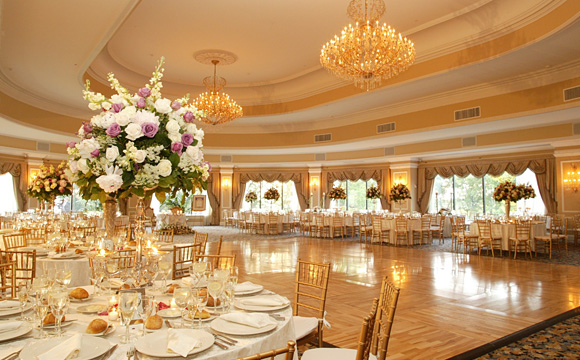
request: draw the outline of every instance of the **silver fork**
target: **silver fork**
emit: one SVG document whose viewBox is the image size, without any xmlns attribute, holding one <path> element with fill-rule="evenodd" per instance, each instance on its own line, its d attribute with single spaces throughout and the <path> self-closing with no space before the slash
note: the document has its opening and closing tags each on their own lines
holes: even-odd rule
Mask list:
<svg viewBox="0 0 580 360">
<path fill-rule="evenodd" d="M 135 350 L 134 346 L 130 346 L 132 347 L 128 350 L 126 355 L 128 360 L 131 360 L 135 355 Z"/>
</svg>

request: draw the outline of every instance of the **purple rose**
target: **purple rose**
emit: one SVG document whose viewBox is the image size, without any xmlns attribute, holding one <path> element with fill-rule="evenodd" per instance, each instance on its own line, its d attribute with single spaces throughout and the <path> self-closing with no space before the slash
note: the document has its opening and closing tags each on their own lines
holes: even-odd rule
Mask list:
<svg viewBox="0 0 580 360">
<path fill-rule="evenodd" d="M 181 107 L 181 103 L 177 101 L 173 101 L 171 105 L 172 109 L 177 110 L 179 110 Z"/>
<path fill-rule="evenodd" d="M 120 134 L 121 130 L 120 125 L 116 123 L 114 123 L 109 126 L 109 127 L 106 131 L 105 130 L 106 134 L 112 137 L 116 137 Z"/>
<path fill-rule="evenodd" d="M 137 103 L 137 107 L 142 108 L 144 108 L 146 105 L 146 100 L 142 97 L 138 99 Z"/>
<path fill-rule="evenodd" d="M 181 141 L 184 147 L 186 147 L 192 144 L 193 142 L 193 135 L 189 133 L 184 133 L 183 135 L 182 133 Z"/>
<path fill-rule="evenodd" d="M 171 147 L 171 151 L 174 153 L 178 153 L 176 154 L 180 155 L 182 154 L 183 144 L 181 143 L 172 143 Z"/>
<path fill-rule="evenodd" d="M 67 148 L 74 148 L 76 144 L 76 142 L 74 141 L 70 141 L 66 143 Z"/>
<path fill-rule="evenodd" d="M 90 154 L 94 157 L 100 156 L 99 155 L 100 151 L 98 150 L 100 149 L 97 149 L 93 150 Z"/>
<path fill-rule="evenodd" d="M 139 171 L 141 167 L 140 164 L 136 163 L 135 162 L 134 167 L 135 171 Z"/>
<path fill-rule="evenodd" d="M 145 97 L 149 97 L 151 94 L 151 90 L 149 88 L 143 87 L 145 88 L 140 88 L 138 91 L 138 95 L 145 98 Z"/>
<path fill-rule="evenodd" d="M 158 131 L 158 125 L 157 125 L 154 123 L 147 122 L 147 123 L 142 124 L 142 130 L 143 134 L 147 137 L 152 138 L 155 136 Z"/>
<path fill-rule="evenodd" d="M 194 118 L 195 118 L 193 113 L 190 111 L 186 111 L 183 116 L 184 120 L 186 123 L 190 123 L 193 122 Z"/>
<path fill-rule="evenodd" d="M 89 133 L 92 132 L 93 128 L 91 124 L 87 122 L 83 122 L 83 130 L 85 133 Z"/>
<path fill-rule="evenodd" d="M 118 113 L 124 108 L 124 105 L 122 104 L 113 104 L 112 107 L 113 112 Z"/>
</svg>

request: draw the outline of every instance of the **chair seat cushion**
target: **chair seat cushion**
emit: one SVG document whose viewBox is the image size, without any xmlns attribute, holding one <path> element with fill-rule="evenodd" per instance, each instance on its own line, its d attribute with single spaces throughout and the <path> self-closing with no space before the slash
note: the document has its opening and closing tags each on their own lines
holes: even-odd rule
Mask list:
<svg viewBox="0 0 580 360">
<path fill-rule="evenodd" d="M 357 355 L 356 350 L 352 349 L 332 348 L 319 348 L 315 349 L 311 349 L 304 352 L 300 360 L 323 360 L 327 359 L 334 360 L 355 360 Z M 369 357 L 370 360 L 376 360 L 376 356 L 370 354 Z"/>
<path fill-rule="evenodd" d="M 318 328 L 318 323 L 319 323 L 318 319 L 313 317 L 309 317 L 293 316 L 293 320 L 294 322 L 296 339 L 299 340 L 310 334 Z"/>
</svg>

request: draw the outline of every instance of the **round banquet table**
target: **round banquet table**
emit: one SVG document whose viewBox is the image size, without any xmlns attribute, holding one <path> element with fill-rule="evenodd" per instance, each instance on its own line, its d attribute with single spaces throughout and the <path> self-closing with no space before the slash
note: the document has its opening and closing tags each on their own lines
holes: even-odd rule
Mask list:
<svg viewBox="0 0 580 360">
<path fill-rule="evenodd" d="M 515 224 L 496 223 L 492 223 L 491 230 L 494 237 L 502 237 L 502 250 L 510 250 L 509 239 L 511 237 L 515 237 Z M 535 246 L 534 237 L 544 235 L 546 231 L 546 223 L 542 222 L 533 222 L 531 226 L 530 239 L 530 246 L 533 252 L 535 250 Z M 470 234 L 479 235 L 479 230 L 475 222 L 470 225 Z"/>
<path fill-rule="evenodd" d="M 72 277 L 70 286 L 75 287 L 89 285 L 90 283 L 90 272 L 89 259 L 85 256 L 79 256 L 78 258 L 72 259 L 53 259 L 46 257 L 37 257 L 36 266 L 36 276 L 38 277 L 45 273 L 46 270 L 50 272 L 63 269 L 68 269 L 72 270 Z"/>
<path fill-rule="evenodd" d="M 242 336 L 227 335 L 239 342 L 225 350 L 215 345 L 204 351 L 186 358 L 191 359 L 231 360 L 240 357 L 248 356 L 286 346 L 289 340 L 295 340 L 294 325 L 292 318 L 292 308 L 289 306 L 284 309 L 272 312 L 284 316 L 284 320 L 277 320 L 277 328 L 262 335 Z M 96 318 L 100 318 L 110 323 L 106 316 L 99 316 L 95 314 L 84 314 L 76 311 L 77 307 L 93 304 L 107 304 L 110 295 L 93 296 L 93 286 L 83 286 L 91 295 L 88 301 L 76 302 L 71 301 L 68 313 L 66 315 L 66 320 L 76 320 L 71 324 L 64 327 L 65 335 L 79 332 L 84 333 L 89 323 Z M 109 359 L 126 359 L 126 354 L 131 345 L 126 344 L 120 344 L 119 336 L 125 333 L 125 327 L 120 325 L 119 321 L 112 321 L 116 328 L 113 332 L 104 337 L 111 345 L 118 344 L 117 348 Z M 6 341 L 0 343 L 0 347 L 20 347 L 35 343 L 36 339 L 27 338 Z M 147 289 L 147 295 L 155 295 L 155 300 L 170 304 L 171 297 Z M 142 325 L 131 325 L 131 333 L 140 337 Z M 139 353 L 139 359 L 162 359 Z M 172 323 L 179 324 L 180 319 L 170 319 Z M 171 359 L 184 359 L 177 354 Z M 207 330 L 210 322 L 204 322 Z M 20 314 L 11 316 L 11 318 L 16 318 Z M 297 351 L 293 359 L 297 360 Z M 165 322 L 162 329 L 167 329 Z"/>
</svg>

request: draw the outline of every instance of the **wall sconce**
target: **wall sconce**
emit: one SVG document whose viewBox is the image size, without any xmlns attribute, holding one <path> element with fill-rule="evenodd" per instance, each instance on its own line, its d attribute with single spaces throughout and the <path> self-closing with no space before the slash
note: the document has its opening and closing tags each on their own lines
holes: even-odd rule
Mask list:
<svg viewBox="0 0 580 360">
<path fill-rule="evenodd" d="M 564 189 L 569 191 L 578 192 L 578 187 L 580 184 L 580 171 L 577 171 L 577 169 L 576 164 L 571 164 L 572 170 L 573 171 L 569 171 L 565 174 L 563 182 L 564 182 Z"/>
<path fill-rule="evenodd" d="M 222 187 L 225 188 L 230 188 L 231 186 L 231 179 L 229 178 L 223 178 L 222 181 Z"/>
<path fill-rule="evenodd" d="M 312 177 L 310 183 L 310 185 L 313 189 L 315 191 L 317 190 L 319 183 L 319 178 L 317 177 Z"/>
</svg>

